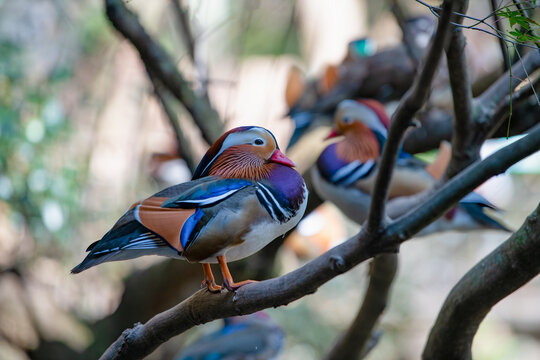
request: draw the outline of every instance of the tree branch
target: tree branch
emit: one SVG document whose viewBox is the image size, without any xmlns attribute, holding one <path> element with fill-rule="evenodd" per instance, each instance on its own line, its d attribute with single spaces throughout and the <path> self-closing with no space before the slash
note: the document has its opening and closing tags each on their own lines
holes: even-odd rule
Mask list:
<svg viewBox="0 0 540 360">
<path fill-rule="evenodd" d="M 174 63 L 164 49 L 151 38 L 139 22 L 135 14 L 128 9 L 122 0 L 105 0 L 106 10 L 107 15 L 110 21 L 119 32 L 134 45 L 146 66 L 151 69 L 155 75 L 184 106 L 191 116 L 201 131 L 203 138 L 210 144 L 214 142 L 223 132 L 223 126 L 216 111 L 213 109 L 207 96 L 197 96 L 177 69 Z"/>
<path fill-rule="evenodd" d="M 428 96 L 433 78 L 438 66 L 444 46 L 450 29 L 450 18 L 455 6 L 454 2 L 447 0 L 442 3 L 442 10 L 436 32 L 424 57 L 421 66 L 421 70 L 415 78 L 413 85 L 404 96 L 392 117 L 390 124 L 390 129 L 379 166 L 379 170 L 374 189 L 367 224 L 367 231 L 373 233 L 379 232 L 385 221 L 385 205 L 388 193 L 388 189 L 397 157 L 403 134 L 408 127 L 412 118 L 425 102 Z"/>
<path fill-rule="evenodd" d="M 285 305 L 306 295 L 313 293 L 323 284 L 369 258 L 381 253 L 390 252 L 412 235 L 444 213 L 457 201 L 482 183 L 488 178 L 504 171 L 514 163 L 540 149 L 540 125 L 537 125 L 527 136 L 500 150 L 484 160 L 473 164 L 451 180 L 418 208 L 400 218 L 386 230 L 374 235 L 362 230 L 358 235 L 335 247 L 303 266 L 283 276 L 244 286 L 234 293 L 228 292 L 213 295 L 205 290 L 199 291 L 173 308 L 155 316 L 144 325 L 138 324 L 133 329 L 128 329 L 102 354 L 102 359 L 139 359 L 149 354 L 162 343 L 194 326 L 220 318 L 252 313 L 266 308 Z"/>
<path fill-rule="evenodd" d="M 471 348 L 474 336 L 480 324 L 494 305 L 536 276 L 540 271 L 540 206 L 529 216 L 520 229 L 501 245 L 472 268 L 453 288 L 447 298 L 431 331 L 422 356 L 424 360 L 435 359 L 472 359 Z"/>
<path fill-rule="evenodd" d="M 504 74 L 481 95 L 474 100 L 473 109 L 475 116 L 475 123 L 482 128 L 483 136 L 487 136 L 498 124 L 495 123 L 494 115 L 500 102 L 505 100 L 509 93 L 509 89 L 513 90 L 521 83 L 521 79 L 527 79 L 527 73 L 531 73 L 540 67 L 540 52 L 536 51 L 531 51 L 524 56 L 519 66 L 513 65 L 512 77 L 508 71 Z M 519 81 L 515 79 L 520 79 Z"/>
<path fill-rule="evenodd" d="M 473 124 L 479 128 L 479 134 L 478 139 L 483 139 L 489 137 L 507 136 L 507 127 L 505 123 L 508 106 L 512 100 L 515 112 L 519 111 L 517 105 L 525 94 L 523 89 L 509 97 L 510 81 L 510 75 L 507 71 L 499 77 L 487 90 L 473 100 L 472 112 L 473 116 Z M 452 135 L 451 116 L 447 113 L 430 108 L 426 114 L 421 114 L 422 127 L 409 130 L 405 137 L 403 147 L 406 152 L 413 153 L 422 152 L 437 148 L 441 140 L 450 140 Z M 522 116 L 514 116 L 511 123 L 510 134 L 515 135 L 527 130 L 537 122 L 535 114 L 538 110 L 538 105 L 524 103 L 522 107 L 524 110 Z M 531 74 L 540 67 L 540 53 L 536 51 L 531 51 L 524 56 L 521 63 L 513 66 L 513 76 L 519 78 L 526 78 L 527 73 Z M 514 79 L 511 84 L 514 89 L 521 82 Z M 536 77 L 532 83 L 537 83 Z"/>
<path fill-rule="evenodd" d="M 154 75 L 151 69 L 147 68 L 148 75 L 153 85 L 154 92 L 168 120 L 175 136 L 177 151 L 181 158 L 185 161 L 192 173 L 194 172 L 197 166 L 190 142 L 184 135 L 178 123 L 177 117 L 167 101 L 167 94 L 166 90 L 162 88 L 160 82 Z"/>
<path fill-rule="evenodd" d="M 420 63 L 422 53 L 416 44 L 415 39 L 407 28 L 406 23 L 406 17 L 401 6 L 400 5 L 398 0 L 390 0 L 390 6 L 391 10 L 402 32 L 402 41 L 412 62 L 413 62 L 414 68 L 417 68 L 419 61 Z"/>
<path fill-rule="evenodd" d="M 179 32 L 187 48 L 190 57 L 193 64 L 195 64 L 195 43 L 191 28 L 189 21 L 189 15 L 187 10 L 181 4 L 181 0 L 172 0 L 171 2 L 173 7 L 174 13 L 176 16 L 176 22 L 179 27 Z"/>
<path fill-rule="evenodd" d="M 455 119 L 453 123 L 452 150 L 452 156 L 446 172 L 445 177 L 450 178 L 479 158 L 480 148 L 482 142 L 475 144 L 472 140 L 472 92 L 467 64 L 465 51 L 466 41 L 461 28 L 454 25 L 449 47 L 446 50 L 450 84 L 452 92 L 454 113 Z M 465 14 L 468 6 L 468 1 L 462 1 L 460 5 L 456 10 L 460 13 Z M 461 24 L 462 17 L 459 17 L 454 21 Z"/>
<path fill-rule="evenodd" d="M 503 63 L 503 71 L 508 71 L 511 65 L 509 57 L 508 50 L 505 40 L 499 37 L 498 36 L 498 40 L 501 52 Z M 490 0 L 491 8 L 493 13 L 494 21 L 494 25 L 498 33 L 502 33 L 502 27 L 498 16 L 496 11 L 498 8 L 497 4 L 497 0 Z"/>
<path fill-rule="evenodd" d="M 326 360 L 356 359 L 361 358 L 366 354 L 365 350 L 369 342 L 372 338 L 374 328 L 379 318 L 385 309 L 388 301 L 390 289 L 397 271 L 398 261 L 398 254 L 383 254 L 375 257 L 371 264 L 372 265 L 369 284 L 361 306 L 357 315 L 349 327 L 344 333 L 340 335 L 330 351 L 326 356 Z"/>
<path fill-rule="evenodd" d="M 471 165 L 446 183 L 429 197 L 426 202 L 419 205 L 400 217 L 389 226 L 387 231 L 390 238 L 396 236 L 404 241 L 414 235 L 429 223 L 433 221 L 447 211 L 466 194 L 474 190 L 479 185 L 473 185 L 473 182 L 481 184 L 490 178 L 503 172 L 513 164 L 526 157 L 540 150 L 540 123 L 533 127 L 528 135 L 496 152 L 485 159 Z"/>
</svg>

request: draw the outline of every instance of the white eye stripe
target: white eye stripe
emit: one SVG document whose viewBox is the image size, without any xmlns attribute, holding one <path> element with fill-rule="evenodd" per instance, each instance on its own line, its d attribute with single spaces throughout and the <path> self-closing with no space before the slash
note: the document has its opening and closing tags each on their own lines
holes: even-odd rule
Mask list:
<svg viewBox="0 0 540 360">
<path fill-rule="evenodd" d="M 344 100 L 338 106 L 338 110 L 341 110 L 345 113 L 342 117 L 342 122 L 348 124 L 353 121 L 348 122 L 344 119 L 352 120 L 353 118 L 350 114 L 351 111 L 354 111 L 355 116 L 354 117 L 358 121 L 363 123 L 372 129 L 376 130 L 380 133 L 385 137 L 387 136 L 387 131 L 376 113 L 369 107 L 363 104 L 350 100 Z"/>
</svg>

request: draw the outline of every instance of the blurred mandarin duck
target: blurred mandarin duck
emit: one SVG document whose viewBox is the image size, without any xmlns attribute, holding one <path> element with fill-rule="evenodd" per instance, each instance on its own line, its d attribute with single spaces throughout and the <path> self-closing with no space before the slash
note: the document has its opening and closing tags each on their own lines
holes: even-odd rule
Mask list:
<svg viewBox="0 0 540 360">
<path fill-rule="evenodd" d="M 191 181 L 169 187 L 144 200 L 134 203 L 103 238 L 88 247 L 89 254 L 79 265 L 72 269 L 72 273 L 77 273 L 104 262 L 130 259 L 145 255 L 159 255 L 201 263 L 204 271 L 204 284 L 211 292 L 219 292 L 222 286 L 216 285 L 210 263 L 219 263 L 225 286 L 230 292 L 252 281 L 234 282 L 226 262 L 242 259 L 258 251 L 270 242 L 291 229 L 299 222 L 305 211 L 308 193 L 303 178 L 292 168 L 296 165 L 280 151 L 275 138 L 271 132 L 261 127 L 248 126 L 232 129 L 221 136 L 209 149 L 198 166 Z"/>
<path fill-rule="evenodd" d="M 276 359 L 283 347 L 285 336 L 282 329 L 265 313 L 261 311 L 250 315 L 240 316 L 224 319 L 223 327 L 208 334 L 202 336 L 185 348 L 174 360 L 234 360 L 257 359 Z"/>
<path fill-rule="evenodd" d="M 357 101 L 349 100 L 342 101 L 336 110 L 334 128 L 328 138 L 343 136 L 341 140 L 326 147 L 318 158 L 316 165 L 312 170 L 312 177 L 315 189 L 323 198 L 336 204 L 349 218 L 360 224 L 366 220 L 378 170 L 377 165 L 385 143 L 390 120 L 382 104 L 372 99 L 362 99 Z M 432 164 L 428 164 L 400 150 L 389 188 L 389 199 L 397 202 L 399 197 L 414 195 L 430 188 L 442 176 L 451 157 L 450 145 L 444 141 L 440 147 L 438 156 Z M 480 195 L 473 192 L 462 199 L 458 205 L 426 229 L 422 234 L 451 229 L 468 229 L 489 228 L 507 230 L 504 226 L 483 212 L 485 208 L 497 209 L 492 204 Z"/>
</svg>

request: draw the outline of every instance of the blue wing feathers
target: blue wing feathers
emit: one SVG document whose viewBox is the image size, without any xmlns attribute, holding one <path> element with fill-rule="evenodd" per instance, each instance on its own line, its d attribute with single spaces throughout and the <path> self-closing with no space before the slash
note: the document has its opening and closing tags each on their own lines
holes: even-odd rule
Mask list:
<svg viewBox="0 0 540 360">
<path fill-rule="evenodd" d="M 162 207 L 169 208 L 192 208 L 210 206 L 214 205 L 224 200 L 243 188 L 253 185 L 252 181 L 240 179 L 220 179 L 215 181 L 204 183 L 194 187 L 179 195 L 166 200 L 162 205 Z"/>
<path fill-rule="evenodd" d="M 184 252 L 196 236 L 192 236 L 193 230 L 194 230 L 199 221 L 204 215 L 204 211 L 201 209 L 197 209 L 196 212 L 187 219 L 182 228 L 180 236 L 180 241 Z"/>
</svg>

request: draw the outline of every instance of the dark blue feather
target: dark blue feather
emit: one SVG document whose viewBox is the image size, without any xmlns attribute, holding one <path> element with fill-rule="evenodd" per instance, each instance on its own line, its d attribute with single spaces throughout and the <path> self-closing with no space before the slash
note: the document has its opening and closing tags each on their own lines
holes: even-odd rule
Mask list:
<svg viewBox="0 0 540 360">
<path fill-rule="evenodd" d="M 183 250 L 185 251 L 189 245 L 191 243 L 198 233 L 192 233 L 201 218 L 204 216 L 204 211 L 201 209 L 197 209 L 196 212 L 187 219 L 182 228 L 180 236 L 180 240 Z"/>
<path fill-rule="evenodd" d="M 252 181 L 241 179 L 219 179 L 211 182 L 206 182 L 191 188 L 185 192 L 179 195 L 166 200 L 162 205 L 162 207 L 169 208 L 194 208 L 212 206 L 224 200 L 240 190 L 248 186 L 253 185 Z"/>
</svg>

